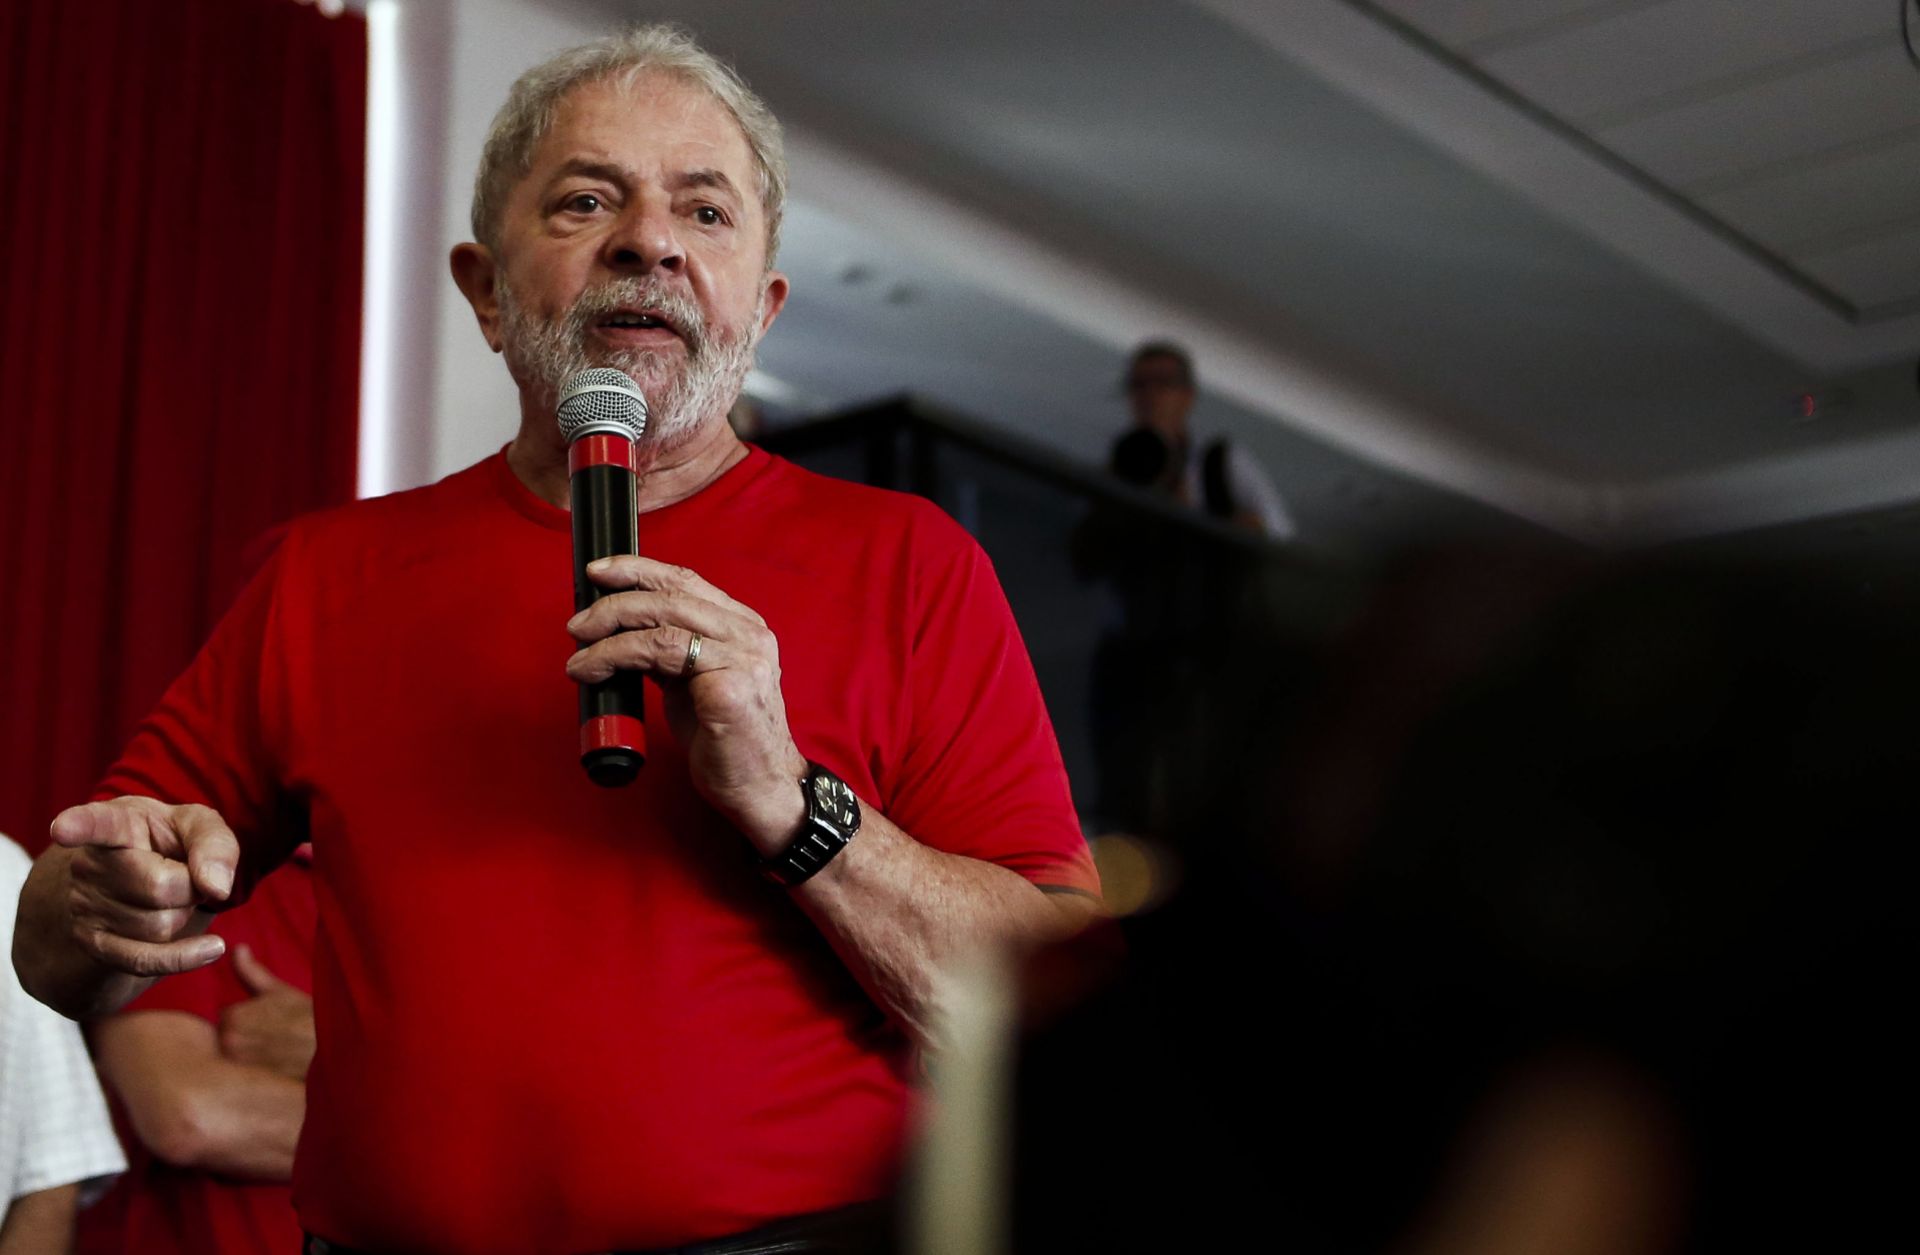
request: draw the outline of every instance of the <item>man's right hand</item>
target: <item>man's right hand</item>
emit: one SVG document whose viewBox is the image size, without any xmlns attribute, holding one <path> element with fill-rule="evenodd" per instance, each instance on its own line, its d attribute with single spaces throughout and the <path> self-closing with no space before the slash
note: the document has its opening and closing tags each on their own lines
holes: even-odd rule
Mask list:
<svg viewBox="0 0 1920 1255">
<path fill-rule="evenodd" d="M 170 806 L 151 798 L 123 797 L 72 808 L 57 816 L 50 831 L 54 843 L 73 851 L 68 865 L 67 914 L 73 942 L 101 965 L 133 976 L 151 977 L 187 971 L 212 963 L 225 952 L 219 936 L 203 935 L 211 917 L 199 907 L 225 901 L 231 893 L 240 853 L 236 838 L 215 810 L 197 804 Z"/>
</svg>

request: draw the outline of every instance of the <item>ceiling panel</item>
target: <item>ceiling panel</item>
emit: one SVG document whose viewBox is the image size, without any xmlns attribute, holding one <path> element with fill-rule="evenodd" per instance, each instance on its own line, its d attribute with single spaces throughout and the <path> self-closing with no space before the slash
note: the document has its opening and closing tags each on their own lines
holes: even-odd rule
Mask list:
<svg viewBox="0 0 1920 1255">
<path fill-rule="evenodd" d="M 1866 49 L 1865 40 L 1888 46 L 1895 36 L 1894 10 L 1883 0 L 1831 0 L 1815 5 L 1802 0 L 1690 0 L 1631 10 L 1477 58 L 1488 72 L 1561 117 L 1574 122 L 1624 120 L 1623 115 L 1655 108 L 1681 93 L 1735 90 L 1775 67 L 1807 64 Z"/>
<path fill-rule="evenodd" d="M 1891 39 L 1884 50 L 1867 53 L 1597 132 L 1596 139 L 1669 185 L 1684 187 L 1687 183 L 1730 176 L 1742 170 L 1794 158 L 1920 124 L 1920 76 Z"/>
<path fill-rule="evenodd" d="M 1910 230 L 1802 260 L 1798 263 L 1863 308 L 1882 306 L 1901 308 L 1920 297 L 1920 231 Z"/>
<path fill-rule="evenodd" d="M 1545 6 L 1530 20 L 1513 7 L 1395 0 L 1384 6 L 1533 104 L 1700 207 L 1734 235 L 1751 241 L 1806 278 L 1813 298 L 1863 311 L 1870 322 L 1894 309 L 1920 308 L 1920 285 L 1909 262 L 1915 210 L 1920 210 L 1920 76 L 1900 45 L 1898 14 L 1892 0 L 1668 0 Z"/>
<path fill-rule="evenodd" d="M 1779 168 L 1777 174 L 1699 198 L 1703 206 L 1763 244 L 1786 251 L 1820 237 L 1867 227 L 1920 208 L 1920 132 L 1903 141 L 1877 150 L 1851 152 L 1835 159 Z"/>
<path fill-rule="evenodd" d="M 792 6 L 691 0 L 674 11 L 735 62 L 786 119 L 1089 264 L 1107 267 L 1177 308 L 1197 308 L 1250 338 L 1363 380 L 1381 380 L 1448 435 L 1552 475 L 1609 483 L 1715 464 L 1736 447 L 1749 457 L 1775 456 L 1808 434 L 1755 420 L 1807 385 L 1806 371 L 1619 256 L 1222 25 L 1166 0 L 1055 0 L 1047 5 L 842 3 Z M 928 365 L 903 377 L 931 378 L 963 356 L 984 391 L 1000 373 L 961 353 L 959 336 L 927 336 Z M 860 56 L 826 59 L 818 50 L 852 45 Z"/>
<path fill-rule="evenodd" d="M 1525 36 L 1530 32 L 1562 29 L 1568 23 L 1644 6 L 1659 0 L 1376 0 L 1375 7 L 1391 13 L 1452 48 Z"/>
</svg>

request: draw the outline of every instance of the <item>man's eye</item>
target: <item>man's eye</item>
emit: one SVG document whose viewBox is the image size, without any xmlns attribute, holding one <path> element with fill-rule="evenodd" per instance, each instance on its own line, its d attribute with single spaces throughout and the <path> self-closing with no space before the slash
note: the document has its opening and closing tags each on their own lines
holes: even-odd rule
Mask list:
<svg viewBox="0 0 1920 1255">
<path fill-rule="evenodd" d="M 701 206 L 695 210 L 696 220 L 703 225 L 712 226 L 722 224 L 725 220 L 724 216 L 719 210 L 712 206 Z"/>
<path fill-rule="evenodd" d="M 601 207 L 601 200 L 597 195 L 590 193 L 579 193 L 570 197 L 563 203 L 563 207 L 571 212 L 580 213 L 592 213 Z"/>
</svg>

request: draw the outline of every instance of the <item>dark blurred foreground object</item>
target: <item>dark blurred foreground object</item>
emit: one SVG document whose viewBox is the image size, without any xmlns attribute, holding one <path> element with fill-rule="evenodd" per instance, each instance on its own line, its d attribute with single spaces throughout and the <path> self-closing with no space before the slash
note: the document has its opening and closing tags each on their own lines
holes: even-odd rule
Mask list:
<svg viewBox="0 0 1920 1255">
<path fill-rule="evenodd" d="M 1163 907 L 1116 923 L 1127 958 L 1096 937 L 1049 956 L 1028 983 L 1040 1004 L 1017 1067 L 1010 1223 L 1017 1251 L 1237 1249 L 1444 1252 L 1878 1249 L 1914 1227 L 1905 1199 L 1916 1116 L 1915 1041 L 1898 1006 L 1910 998 L 1915 838 L 1920 822 L 1920 639 L 1913 614 L 1801 574 L 1643 564 L 1573 568 L 1472 557 L 1426 561 L 1392 582 L 1331 667 L 1319 698 L 1294 714 L 1285 752 L 1260 782 L 1275 793 L 1268 839 L 1227 850 L 1190 831 L 1170 839 L 1188 860 L 1180 891 Z"/>
</svg>

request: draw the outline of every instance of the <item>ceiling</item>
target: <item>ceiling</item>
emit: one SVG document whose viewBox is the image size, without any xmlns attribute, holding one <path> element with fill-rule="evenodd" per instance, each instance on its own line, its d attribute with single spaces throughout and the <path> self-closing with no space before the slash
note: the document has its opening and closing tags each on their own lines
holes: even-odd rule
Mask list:
<svg viewBox="0 0 1920 1255">
<path fill-rule="evenodd" d="M 597 0 L 561 6 L 618 21 L 672 16 L 737 65 L 788 125 L 795 207 L 782 260 L 796 295 L 761 354 L 770 393 L 803 410 L 910 389 L 1095 460 L 1124 416 L 1114 388 L 1124 347 L 1150 335 L 1174 334 L 1195 348 L 1206 394 L 1196 425 L 1234 433 L 1273 470 L 1308 535 L 1366 543 L 1518 520 L 1594 541 L 1624 543 L 1756 526 L 1920 500 L 1920 73 L 1902 50 L 1895 0 L 1052 0 L 1048 4 Z"/>
<path fill-rule="evenodd" d="M 1669 197 L 1854 325 L 1911 322 L 1920 311 L 1920 96 L 1913 62 L 1899 36 L 1899 0 L 1619 0 L 1608 3 L 1536 3 L 1529 0 L 1382 0 L 1366 6 L 1468 73 L 1484 76 L 1515 100 L 1619 163 L 1620 171 Z"/>
</svg>

